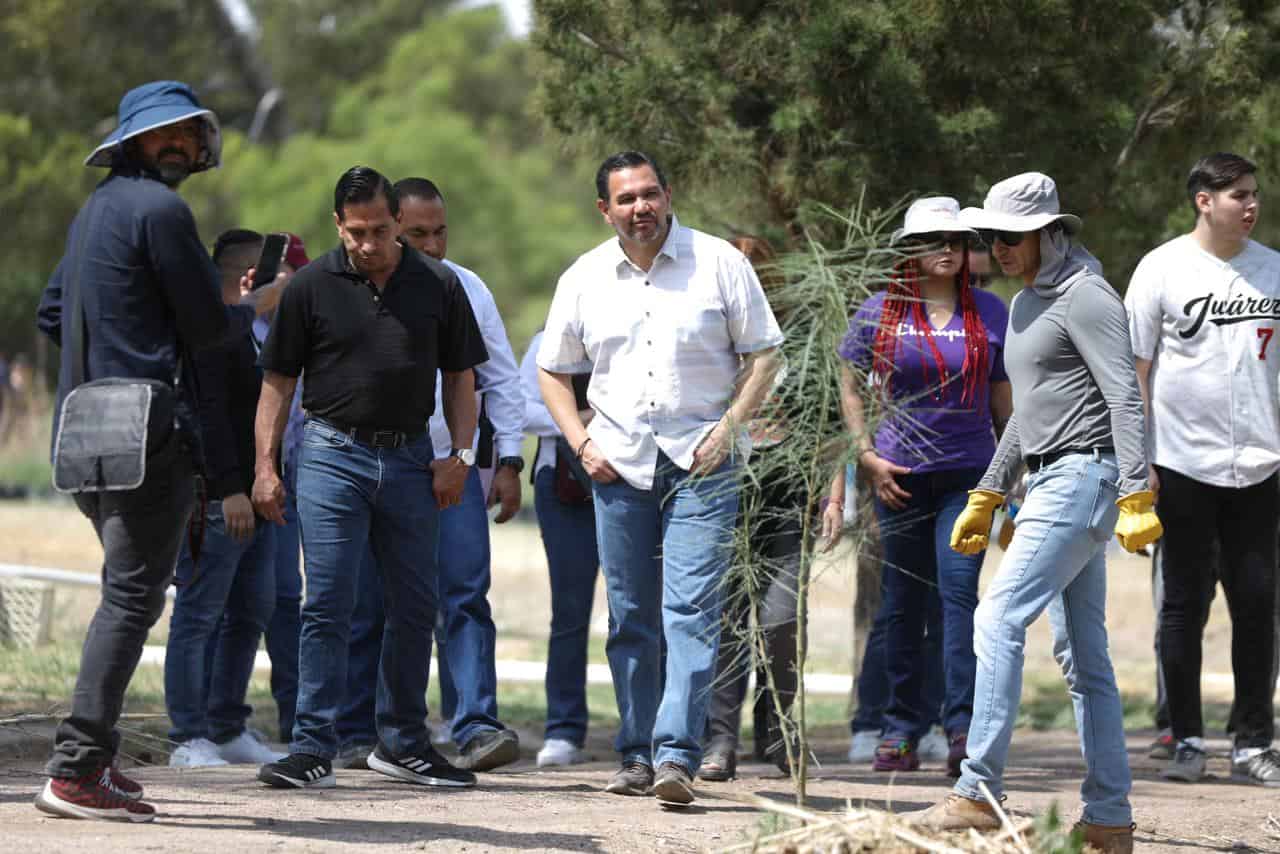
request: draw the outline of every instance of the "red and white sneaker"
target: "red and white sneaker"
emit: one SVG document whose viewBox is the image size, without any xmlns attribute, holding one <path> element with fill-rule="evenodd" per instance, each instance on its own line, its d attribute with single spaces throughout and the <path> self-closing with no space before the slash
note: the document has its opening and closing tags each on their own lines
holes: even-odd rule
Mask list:
<svg viewBox="0 0 1280 854">
<path fill-rule="evenodd" d="M 113 821 L 150 822 L 155 818 L 156 812 L 154 807 L 140 800 L 127 798 L 117 793 L 114 789 L 103 784 L 103 771 L 76 778 L 50 778 L 35 799 L 35 806 L 43 812 L 62 817 Z"/>
<path fill-rule="evenodd" d="M 100 778 L 100 784 L 114 791 L 122 797 L 131 800 L 140 800 L 143 795 L 143 786 L 139 783 L 126 775 L 118 768 L 118 760 L 113 760 L 111 764 L 103 768 Z"/>
</svg>

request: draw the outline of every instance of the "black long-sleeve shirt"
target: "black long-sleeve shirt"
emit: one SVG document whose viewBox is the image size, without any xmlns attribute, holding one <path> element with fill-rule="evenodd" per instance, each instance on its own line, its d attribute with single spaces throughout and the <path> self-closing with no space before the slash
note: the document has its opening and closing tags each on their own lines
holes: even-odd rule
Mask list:
<svg viewBox="0 0 1280 854">
<path fill-rule="evenodd" d="M 262 372 L 257 366 L 257 349 L 249 333 L 232 342 L 202 351 L 195 357 L 199 391 L 199 420 L 203 437 L 207 493 L 209 500 L 216 500 L 240 493 L 248 494 L 252 488 L 255 450 L 254 422 L 262 383 Z"/>
<path fill-rule="evenodd" d="M 219 275 L 199 237 L 191 211 L 180 195 L 149 175 L 132 167 L 115 168 L 95 189 L 69 228 L 67 247 L 42 296 L 37 317 L 38 328 L 60 346 L 71 333 L 71 319 L 63 309 L 63 287 L 77 268 L 87 335 L 84 379 L 141 378 L 172 382 L 180 357 L 248 334 L 255 314 L 251 308 L 223 306 Z M 198 437 L 194 367 L 190 358 L 184 360 L 178 408 L 179 425 Z M 72 390 L 72 371 L 67 349 L 63 347 L 54 429 L 63 398 Z"/>
</svg>

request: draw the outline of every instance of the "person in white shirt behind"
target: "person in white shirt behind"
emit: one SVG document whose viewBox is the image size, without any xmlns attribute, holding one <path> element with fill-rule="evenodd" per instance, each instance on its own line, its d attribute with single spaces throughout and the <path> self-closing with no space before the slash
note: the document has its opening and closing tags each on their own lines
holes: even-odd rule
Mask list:
<svg viewBox="0 0 1280 854">
<path fill-rule="evenodd" d="M 1125 296 L 1137 369 L 1150 426 L 1151 482 L 1165 534 L 1162 565 L 1164 597 L 1160 615 L 1161 662 L 1176 749 L 1162 776 L 1192 783 L 1205 777 L 1206 759 L 1200 689 L 1203 627 L 1215 586 L 1215 557 L 1232 620 L 1232 662 L 1235 685 L 1233 777 L 1263 786 L 1280 786 L 1280 754 L 1270 748 L 1274 732 L 1272 700 L 1277 558 L 1278 474 L 1280 463 L 1280 353 L 1272 339 L 1280 325 L 1280 254 L 1250 239 L 1259 211 L 1256 165 L 1235 154 L 1217 153 L 1201 158 L 1191 171 L 1186 188 L 1196 217 L 1193 230 L 1149 252 L 1136 268 Z"/>
<path fill-rule="evenodd" d="M 599 547 L 611 615 L 607 649 L 621 721 L 616 746 L 623 764 L 605 790 L 626 796 L 653 793 L 661 801 L 682 804 L 693 801 L 692 776 L 699 766 L 718 645 L 723 577 L 729 566 L 739 495 L 738 472 L 751 447 L 746 428 L 771 386 L 783 337 L 749 261 L 725 241 L 682 226 L 671 212 L 671 192 L 658 165 L 644 153 L 629 150 L 607 158 L 596 174 L 597 206 L 617 235 L 580 257 L 559 279 L 537 360 L 543 397 L 555 421 L 592 480 Z M 579 416 L 570 375 L 592 371 L 587 397 L 595 415 L 588 428 Z M 666 641 L 665 682 L 660 672 L 662 639 Z"/>
<path fill-rule="evenodd" d="M 536 358 L 543 334 L 540 330 L 532 339 L 520 367 L 526 402 L 526 432 L 538 439 L 533 476 L 535 510 L 549 569 L 551 616 L 545 683 L 547 709 L 544 742 L 535 759 L 539 767 L 572 765 L 589 759 L 583 749 L 588 726 L 587 681 L 589 629 L 599 563 L 595 518 L 590 486 L 581 482 L 581 468 L 575 476 L 573 455 L 546 407 L 539 386 Z M 590 373 L 574 374 L 571 381 L 583 423 L 589 423 L 592 414 L 585 400 Z"/>
</svg>

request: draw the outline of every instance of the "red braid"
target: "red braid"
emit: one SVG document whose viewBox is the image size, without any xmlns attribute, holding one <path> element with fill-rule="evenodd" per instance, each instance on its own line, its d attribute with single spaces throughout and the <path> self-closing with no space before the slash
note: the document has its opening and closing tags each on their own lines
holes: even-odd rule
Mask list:
<svg viewBox="0 0 1280 854">
<path fill-rule="evenodd" d="M 913 321 L 926 340 L 938 375 L 939 389 L 949 381 L 944 360 L 934 339 L 932 327 L 927 318 L 918 286 L 915 262 L 909 258 L 896 267 L 887 292 L 873 344 L 873 371 L 881 376 L 885 392 L 889 394 L 897 347 L 899 326 L 910 309 Z M 965 355 L 961 370 L 963 379 L 962 403 L 971 404 L 975 401 L 980 380 L 987 376 L 989 360 L 986 330 L 977 309 L 971 288 L 967 250 L 963 257 L 961 269 L 956 278 L 965 333 Z M 922 347 L 921 357 L 926 377 L 928 372 L 928 360 Z"/>
<path fill-rule="evenodd" d="M 958 279 L 959 297 L 965 334 L 965 355 L 962 367 L 963 386 L 961 402 L 972 405 L 977 400 L 979 383 L 985 383 L 989 376 L 989 349 L 986 329 L 978 310 L 974 297 L 966 250 Z"/>
</svg>

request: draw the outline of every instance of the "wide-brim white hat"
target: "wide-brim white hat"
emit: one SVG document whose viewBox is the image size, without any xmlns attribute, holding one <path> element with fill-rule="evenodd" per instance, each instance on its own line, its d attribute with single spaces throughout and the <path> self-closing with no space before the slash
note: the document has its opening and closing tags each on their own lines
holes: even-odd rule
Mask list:
<svg viewBox="0 0 1280 854">
<path fill-rule="evenodd" d="M 959 212 L 959 219 L 971 228 L 1015 232 L 1029 232 L 1037 230 L 1053 222 L 1061 222 L 1068 234 L 1075 234 L 1082 228 L 1082 221 L 1077 215 L 1061 212 L 1056 184 L 1049 176 L 1036 172 L 1027 172 L 1005 179 L 990 187 L 982 208 L 968 207 Z"/>
<path fill-rule="evenodd" d="M 940 196 L 933 196 L 918 199 L 910 205 L 905 214 L 903 226 L 895 230 L 891 236 L 891 242 L 895 244 L 907 238 L 924 234 L 943 232 L 950 233 L 963 233 L 976 237 L 976 231 L 961 221 L 959 216 L 960 208 L 958 201 L 952 197 Z"/>
</svg>

